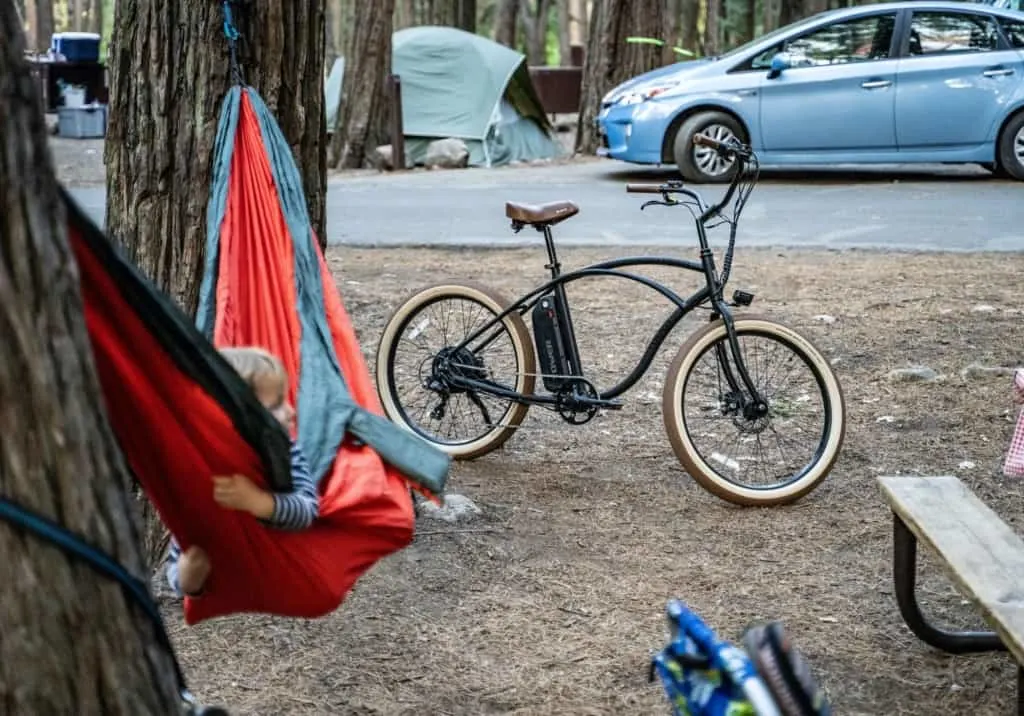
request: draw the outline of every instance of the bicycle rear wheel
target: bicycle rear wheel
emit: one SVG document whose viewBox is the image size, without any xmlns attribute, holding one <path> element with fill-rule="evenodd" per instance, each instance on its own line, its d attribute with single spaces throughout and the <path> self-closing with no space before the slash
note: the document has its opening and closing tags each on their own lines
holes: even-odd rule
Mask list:
<svg viewBox="0 0 1024 716">
<path fill-rule="evenodd" d="M 693 334 L 679 350 L 669 369 L 663 393 L 663 419 L 672 447 L 682 466 L 703 488 L 734 504 L 767 506 L 790 503 L 809 493 L 828 475 L 839 454 L 845 433 L 846 415 L 842 389 L 828 361 L 810 341 L 791 328 L 759 316 L 745 315 L 733 319 L 742 359 L 754 385 L 768 403 L 767 416 L 744 415 L 743 404 L 749 401 L 735 366 L 724 323 L 718 319 Z M 728 383 L 722 359 L 729 363 L 740 388 Z M 795 437 L 784 437 L 786 430 L 794 433 Z"/>
<path fill-rule="evenodd" d="M 493 391 L 465 388 L 466 379 L 519 395 L 532 395 L 537 364 L 530 336 L 519 314 L 512 312 L 464 348 L 455 348 L 504 311 L 508 303 L 494 291 L 474 285 L 444 284 L 422 290 L 405 301 L 393 314 L 381 337 L 377 353 L 376 375 L 378 392 L 386 415 L 393 421 L 408 428 L 457 459 L 473 459 L 500 447 L 515 431 L 527 415 L 528 405 Z"/>
</svg>

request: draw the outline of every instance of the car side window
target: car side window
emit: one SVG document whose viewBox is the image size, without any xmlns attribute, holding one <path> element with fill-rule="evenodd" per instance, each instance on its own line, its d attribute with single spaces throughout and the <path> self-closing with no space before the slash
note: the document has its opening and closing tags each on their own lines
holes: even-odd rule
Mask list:
<svg viewBox="0 0 1024 716">
<path fill-rule="evenodd" d="M 999 46 L 999 36 L 995 21 L 990 17 L 971 13 L 937 12 L 914 12 L 911 21 L 908 51 L 909 56 L 925 56 L 941 54 L 994 51 Z"/>
<path fill-rule="evenodd" d="M 895 25 L 896 13 L 887 13 L 838 22 L 777 44 L 752 58 L 732 71 L 767 71 L 770 67 L 772 57 L 779 52 L 789 53 L 792 67 L 804 67 L 843 64 L 888 58 Z"/>
<path fill-rule="evenodd" d="M 1010 45 L 1017 49 L 1024 49 L 1024 21 L 1016 21 L 1003 19 L 1002 24 L 1003 30 Z"/>
</svg>

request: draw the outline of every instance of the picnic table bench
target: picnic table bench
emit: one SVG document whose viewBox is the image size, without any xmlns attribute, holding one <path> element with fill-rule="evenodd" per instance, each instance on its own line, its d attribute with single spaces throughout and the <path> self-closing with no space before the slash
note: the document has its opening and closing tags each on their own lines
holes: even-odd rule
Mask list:
<svg viewBox="0 0 1024 716">
<path fill-rule="evenodd" d="M 1024 541 L 956 477 L 886 477 L 878 478 L 882 491 L 892 510 L 894 521 L 894 552 L 893 571 L 896 599 L 902 617 L 912 632 L 927 644 L 951 654 L 1009 651 L 1018 663 L 1017 713 L 1024 716 Z M 921 613 L 915 592 L 917 566 L 916 551 L 918 540 L 930 546 L 994 630 L 990 632 L 948 631 L 930 624 Z"/>
</svg>

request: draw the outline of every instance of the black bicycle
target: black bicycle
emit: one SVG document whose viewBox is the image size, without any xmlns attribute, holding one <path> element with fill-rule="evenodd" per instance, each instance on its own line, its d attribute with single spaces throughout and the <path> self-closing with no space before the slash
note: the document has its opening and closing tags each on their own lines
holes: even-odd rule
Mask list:
<svg viewBox="0 0 1024 716">
<path fill-rule="evenodd" d="M 700 250 L 699 260 L 658 257 L 619 257 L 562 274 L 551 228 L 579 212 L 571 201 L 535 206 L 508 202 L 505 212 L 517 232 L 530 225 L 543 234 L 551 279 L 511 303 L 486 287 L 450 282 L 420 290 L 401 304 L 389 320 L 378 346 L 376 373 L 378 390 L 387 415 L 458 459 L 473 459 L 500 447 L 522 423 L 531 405 L 555 410 L 568 424 L 584 424 L 601 410 L 621 408 L 618 399 L 643 376 L 672 329 L 693 309 L 708 308 L 711 321 L 688 337 L 669 366 L 663 392 L 663 419 L 673 450 L 686 471 L 706 489 L 724 499 L 741 505 L 773 505 L 795 501 L 816 487 L 830 472 L 844 440 L 846 416 L 842 389 L 828 361 L 810 340 L 791 328 L 759 315 L 732 312 L 753 302 L 754 294 L 736 289 L 728 302 L 723 295 L 732 265 L 738 220 L 760 174 L 756 157 L 748 146 L 697 135 L 693 142 L 712 148 L 726 161 L 737 163 L 735 174 L 720 202 L 709 206 L 697 192 L 676 181 L 658 185 L 627 185 L 627 192 L 661 195 L 642 205 L 687 206 L 695 220 Z M 616 385 L 601 391 L 584 374 L 565 286 L 572 281 L 595 276 L 615 276 L 641 283 L 668 299 L 675 308 L 653 336 L 634 370 Z M 705 284 L 686 299 L 651 278 L 624 269 L 644 266 L 670 267 L 703 273 Z M 731 227 L 720 274 L 706 231 L 723 223 Z M 523 318 L 529 312 L 533 330 L 532 340 Z M 540 377 L 544 391 L 534 390 Z"/>
</svg>

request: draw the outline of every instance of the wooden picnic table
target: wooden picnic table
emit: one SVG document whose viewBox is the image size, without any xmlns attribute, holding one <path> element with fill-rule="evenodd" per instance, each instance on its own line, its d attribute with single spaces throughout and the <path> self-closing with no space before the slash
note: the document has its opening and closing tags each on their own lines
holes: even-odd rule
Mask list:
<svg viewBox="0 0 1024 716">
<path fill-rule="evenodd" d="M 893 572 L 897 604 L 904 620 L 913 633 L 927 644 L 951 654 L 1009 651 L 1018 663 L 1017 714 L 1024 716 L 1024 541 L 956 477 L 887 477 L 878 478 L 882 491 L 892 510 L 894 521 L 894 555 Z M 919 541 L 929 546 L 943 562 L 948 571 L 994 630 L 986 632 L 944 630 L 929 623 L 922 614 L 916 599 L 916 549 Z"/>
</svg>

